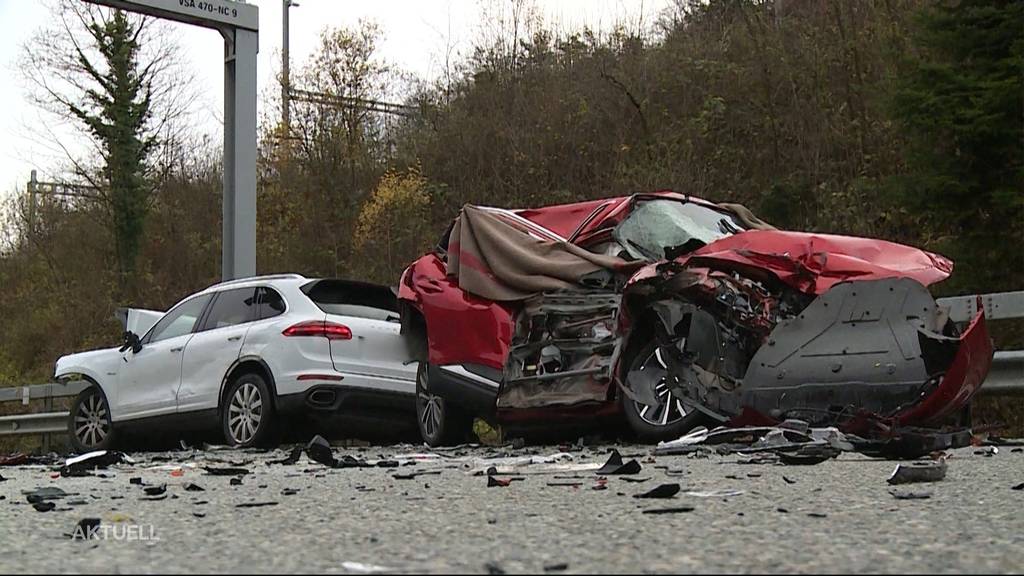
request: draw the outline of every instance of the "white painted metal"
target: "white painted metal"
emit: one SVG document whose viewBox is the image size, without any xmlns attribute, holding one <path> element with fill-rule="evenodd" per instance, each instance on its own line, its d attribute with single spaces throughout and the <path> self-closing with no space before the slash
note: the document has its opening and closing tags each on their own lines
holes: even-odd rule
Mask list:
<svg viewBox="0 0 1024 576">
<path fill-rule="evenodd" d="M 241 361 L 256 360 L 269 370 L 278 395 L 304 394 L 314 387 L 325 385 L 400 393 L 412 397 L 415 393 L 415 363 L 411 362 L 396 323 L 387 321 L 394 312 L 365 307 L 368 314 L 381 320 L 330 315 L 330 320 L 347 324 L 353 332 L 352 347 L 340 346 L 333 351 L 329 341 L 321 336 L 285 337 L 282 332 L 298 323 L 329 318 L 300 288 L 311 280 L 295 275 L 280 275 L 221 283 L 190 297 L 170 310 L 152 332 L 152 340 L 144 338 L 139 352 L 114 348 L 65 356 L 57 361 L 55 376 L 59 379 L 82 373 L 100 386 L 108 400 L 113 423 L 179 413 L 193 413 L 220 407 L 221 394 L 232 370 Z M 216 327 L 193 321 L 204 312 L 193 303 L 204 302 L 251 289 L 254 295 L 257 287 L 270 288 L 282 296 L 286 305 L 282 313 L 270 317 Z M 177 335 L 161 340 L 165 325 L 178 326 Z M 191 308 L 183 325 L 175 319 L 186 306 Z"/>
<path fill-rule="evenodd" d="M 257 6 L 243 2 L 228 0 L 85 0 L 85 1 L 165 19 L 177 21 L 208 28 L 236 28 L 259 31 L 259 12 Z"/>
</svg>

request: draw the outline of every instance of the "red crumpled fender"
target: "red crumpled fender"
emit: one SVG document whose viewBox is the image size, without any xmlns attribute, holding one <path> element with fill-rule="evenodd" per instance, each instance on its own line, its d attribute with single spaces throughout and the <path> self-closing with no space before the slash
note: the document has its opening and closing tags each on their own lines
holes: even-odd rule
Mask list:
<svg viewBox="0 0 1024 576">
<path fill-rule="evenodd" d="M 773 230 L 751 230 L 723 238 L 675 260 L 685 266 L 704 266 L 729 269 L 755 274 L 759 271 L 766 271 L 793 288 L 809 294 L 822 294 L 838 283 L 851 280 L 872 280 L 897 277 L 911 278 L 927 286 L 948 278 L 953 268 L 953 262 L 945 257 L 916 248 L 882 240 L 833 235 Z M 655 275 L 654 264 L 641 270 L 630 280 L 630 284 Z"/>
<path fill-rule="evenodd" d="M 952 363 L 937 388 L 919 403 L 899 414 L 896 418 L 900 424 L 918 424 L 941 418 L 963 408 L 984 383 L 992 364 L 994 349 L 987 328 L 983 305 L 979 296 L 977 305 L 980 311 L 960 338 L 960 345 Z"/>
<path fill-rule="evenodd" d="M 447 277 L 444 264 L 435 254 L 428 254 L 415 262 L 402 274 L 399 290 L 399 298 L 410 303 L 422 313 L 427 326 L 428 360 L 433 365 L 467 364 L 481 364 L 500 370 L 504 368 L 512 338 L 512 310 L 505 305 L 474 296 L 460 289 L 458 285 Z"/>
</svg>

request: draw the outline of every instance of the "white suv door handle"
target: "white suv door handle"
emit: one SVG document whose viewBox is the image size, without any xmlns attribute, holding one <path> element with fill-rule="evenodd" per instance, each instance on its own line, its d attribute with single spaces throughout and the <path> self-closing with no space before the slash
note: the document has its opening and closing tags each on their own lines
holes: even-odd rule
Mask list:
<svg viewBox="0 0 1024 576">
<path fill-rule="evenodd" d="M 233 336 L 228 338 L 228 341 L 237 341 L 241 339 L 243 337 L 240 335 L 236 335 L 238 336 Z"/>
<path fill-rule="evenodd" d="M 170 351 L 172 353 L 177 353 L 182 351 L 184 347 L 177 347 L 175 348 L 171 348 Z"/>
</svg>

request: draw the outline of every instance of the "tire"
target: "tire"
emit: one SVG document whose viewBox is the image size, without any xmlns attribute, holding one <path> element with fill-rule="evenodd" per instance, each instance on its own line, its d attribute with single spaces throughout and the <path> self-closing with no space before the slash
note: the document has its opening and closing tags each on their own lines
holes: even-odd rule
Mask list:
<svg viewBox="0 0 1024 576">
<path fill-rule="evenodd" d="M 246 448 L 265 445 L 272 436 L 275 416 L 270 389 L 263 377 L 254 373 L 247 373 L 239 376 L 230 384 L 221 409 L 222 432 L 227 445 Z"/>
<path fill-rule="evenodd" d="M 68 423 L 68 430 L 71 446 L 79 454 L 95 451 L 113 449 L 116 445 L 116 435 L 112 425 L 108 401 L 99 386 L 92 386 L 79 394 L 74 401 L 71 408 Z"/>
<path fill-rule="evenodd" d="M 456 445 L 464 442 L 472 427 L 472 417 L 440 396 L 432 393 L 430 389 L 428 363 L 421 361 L 418 366 L 416 384 L 416 415 L 421 437 L 426 444 L 432 447 L 439 447 Z"/>
<path fill-rule="evenodd" d="M 664 377 L 656 381 L 654 393 L 661 403 L 649 407 L 622 394 L 621 399 L 623 413 L 628 424 L 640 441 L 653 442 L 677 439 L 706 421 L 706 415 L 696 410 L 688 411 L 679 399 L 673 397 Z M 657 342 L 651 341 L 643 346 L 631 357 L 624 359 L 627 370 L 623 376 L 630 389 L 641 384 L 629 380 L 630 374 L 639 371 L 651 369 L 665 369 L 665 365 L 659 355 Z"/>
</svg>

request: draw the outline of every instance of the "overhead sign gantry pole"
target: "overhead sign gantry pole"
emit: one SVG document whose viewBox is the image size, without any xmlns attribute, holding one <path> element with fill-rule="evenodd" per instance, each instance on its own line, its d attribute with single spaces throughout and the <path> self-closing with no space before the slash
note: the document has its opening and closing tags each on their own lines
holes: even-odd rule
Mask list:
<svg viewBox="0 0 1024 576">
<path fill-rule="evenodd" d="M 229 0 L 83 0 L 92 3 L 160 18 L 218 30 L 224 38 L 224 157 L 222 255 L 222 280 L 254 276 L 256 272 L 256 132 L 257 66 L 259 15 L 257 6 Z"/>
</svg>

